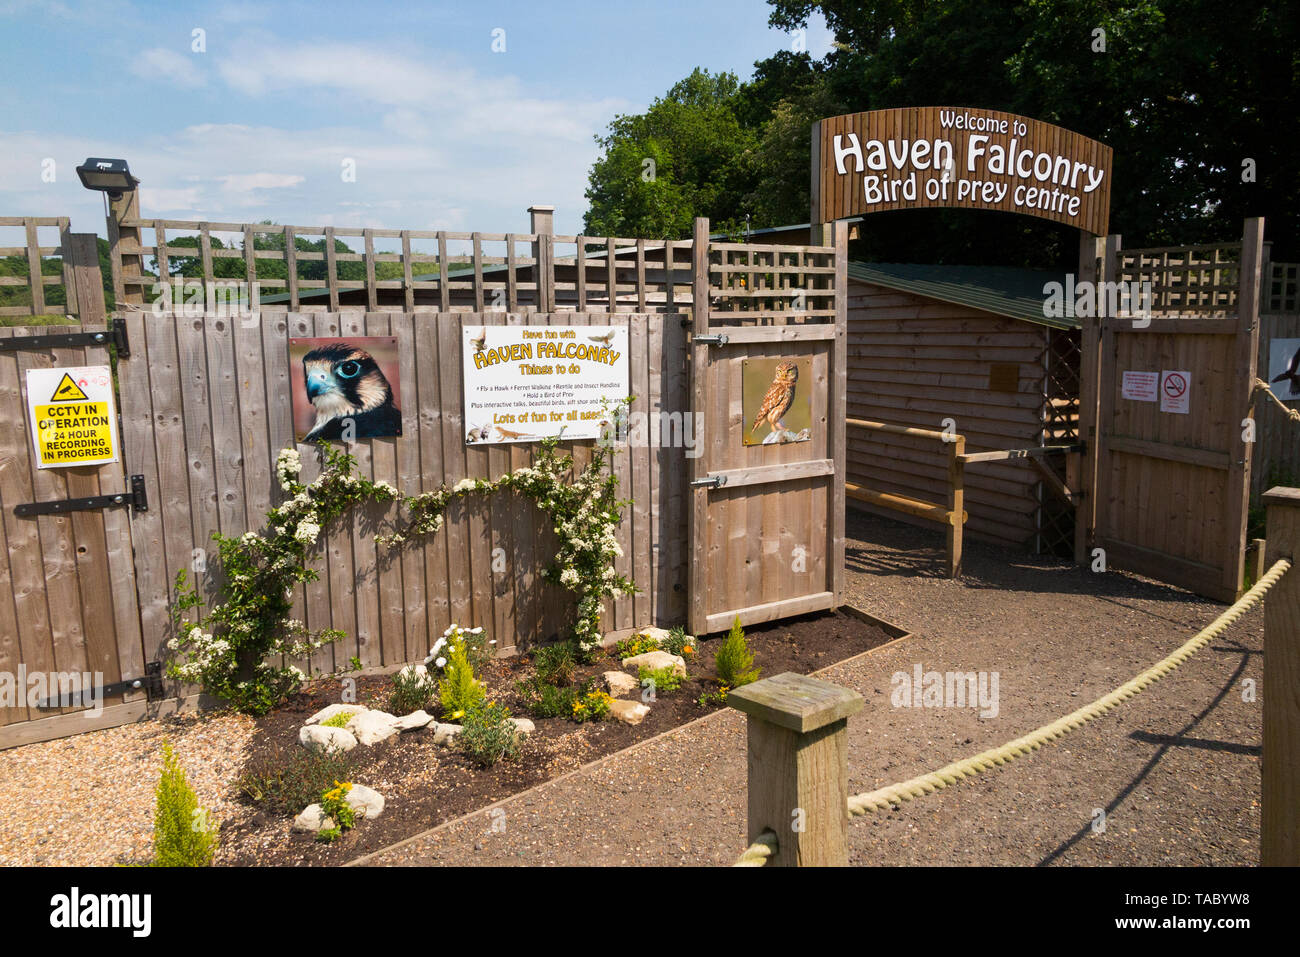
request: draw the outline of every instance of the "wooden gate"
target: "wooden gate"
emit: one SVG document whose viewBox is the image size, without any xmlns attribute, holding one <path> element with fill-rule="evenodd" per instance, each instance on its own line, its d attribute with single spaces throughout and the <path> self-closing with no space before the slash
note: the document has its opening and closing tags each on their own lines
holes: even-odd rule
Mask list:
<svg viewBox="0 0 1300 957">
<path fill-rule="evenodd" d="M 1234 601 L 1242 589 L 1251 457 L 1251 395 L 1255 378 L 1263 219 L 1248 220 L 1241 245 L 1120 251 L 1119 236 L 1108 238 L 1104 275 L 1109 281 L 1150 283 L 1153 296 L 1150 318 L 1131 312 L 1090 321 L 1099 340 L 1097 428 L 1087 448 L 1097 475 L 1092 547 L 1104 549 L 1106 564 L 1128 569 L 1221 601 Z"/>
<path fill-rule="evenodd" d="M 0 577 L 11 585 L 11 594 L 0 593 L 0 675 L 14 678 L 18 707 L 0 707 L 0 747 L 121 723 L 124 709 L 144 713 L 144 690 L 118 690 L 97 702 L 57 707 L 35 707 L 33 701 L 110 686 L 145 676 L 145 658 L 137 609 L 130 532 L 130 506 L 97 507 L 56 514 L 15 514 L 15 507 L 96 496 L 130 496 L 123 461 L 95 466 L 39 469 L 36 465 L 26 401 L 26 371 L 54 367 L 109 365 L 108 351 L 101 345 L 58 346 L 29 341 L 15 344 L 14 337 L 40 336 L 47 344 L 55 337 L 108 331 L 101 326 L 0 327 L 0 498 Z M 73 676 L 61 689 L 51 675 Z"/>
<path fill-rule="evenodd" d="M 692 410 L 696 433 L 691 466 L 691 557 L 690 630 L 701 635 L 727 629 L 737 617 L 746 625 L 839 606 L 844 572 L 844 487 L 846 316 L 846 231 L 839 226 L 833 245 L 813 248 L 708 243 L 707 220 L 696 221 L 692 341 Z M 744 404 L 745 362 L 762 359 L 792 361 L 801 371 L 793 386 L 810 400 L 810 438 L 781 444 L 743 444 L 755 412 Z M 764 372 L 775 363 L 759 364 Z"/>
</svg>

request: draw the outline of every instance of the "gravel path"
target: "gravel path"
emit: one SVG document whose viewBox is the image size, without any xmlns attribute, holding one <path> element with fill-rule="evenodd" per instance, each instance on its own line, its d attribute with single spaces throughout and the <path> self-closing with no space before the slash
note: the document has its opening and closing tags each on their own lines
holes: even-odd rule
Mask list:
<svg viewBox="0 0 1300 957">
<path fill-rule="evenodd" d="M 939 577 L 940 541 L 934 531 L 852 515 L 848 553 L 848 602 L 913 631 L 913 638 L 821 672 L 823 678 L 859 690 L 868 705 L 849 725 L 850 790 L 856 793 L 898 781 L 1018 736 L 1101 695 L 1167 653 L 1218 614 L 1222 607 L 1171 588 L 1116 572 L 1099 575 L 977 544 L 967 544 L 965 579 L 955 582 Z M 1243 700 L 1243 679 L 1261 679 L 1262 613 L 1257 609 L 1177 671 L 1113 713 L 1011 766 L 851 825 L 851 860 L 855 864 L 1134 865 L 1254 864 L 1258 860 L 1260 704 Z M 375 855 L 366 864 L 728 864 L 744 846 L 745 745 L 743 716 L 726 710 Z M 892 708 L 891 675 L 919 664 L 927 671 L 998 672 L 997 717 L 982 718 L 971 708 Z"/>
<path fill-rule="evenodd" d="M 0 792 L 7 796 L 4 814 L 0 814 L 0 866 L 35 865 L 106 865 L 147 862 L 152 856 L 152 823 L 163 741 L 170 741 L 201 803 L 219 821 L 236 811 L 229 783 L 242 767 L 254 722 L 236 714 L 208 715 L 191 714 L 83 734 L 72 737 L 0 751 Z"/>
</svg>

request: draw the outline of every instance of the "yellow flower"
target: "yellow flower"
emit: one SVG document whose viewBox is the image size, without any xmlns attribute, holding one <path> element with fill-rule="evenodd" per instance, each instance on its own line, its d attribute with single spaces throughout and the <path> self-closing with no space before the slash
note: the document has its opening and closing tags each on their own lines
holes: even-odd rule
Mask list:
<svg viewBox="0 0 1300 957">
<path fill-rule="evenodd" d="M 454 720 L 454 719 L 463 718 L 465 713 L 463 710 L 459 710 L 452 713 L 449 717 Z"/>
</svg>

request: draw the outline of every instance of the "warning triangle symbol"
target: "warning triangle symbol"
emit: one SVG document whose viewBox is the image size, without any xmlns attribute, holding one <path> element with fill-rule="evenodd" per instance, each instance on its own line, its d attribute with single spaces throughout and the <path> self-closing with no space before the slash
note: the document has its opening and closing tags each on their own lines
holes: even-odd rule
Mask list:
<svg viewBox="0 0 1300 957">
<path fill-rule="evenodd" d="M 85 401 L 90 401 L 85 393 L 71 378 L 69 374 L 65 372 L 51 397 L 50 402 Z"/>
</svg>

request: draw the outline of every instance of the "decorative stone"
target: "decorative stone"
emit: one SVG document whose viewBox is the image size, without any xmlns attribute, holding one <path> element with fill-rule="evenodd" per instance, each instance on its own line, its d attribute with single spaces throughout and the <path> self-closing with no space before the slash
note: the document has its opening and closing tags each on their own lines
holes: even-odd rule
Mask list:
<svg viewBox="0 0 1300 957">
<path fill-rule="evenodd" d="M 636 692 L 640 686 L 639 679 L 623 672 L 613 671 L 604 672 L 603 678 L 610 695 L 616 698 Z"/>
<path fill-rule="evenodd" d="M 398 720 L 395 716 L 382 711 L 370 710 L 356 715 L 348 722 L 346 729 L 354 734 L 360 743 L 369 746 L 378 744 L 399 733 Z"/>
<path fill-rule="evenodd" d="M 529 719 L 516 717 L 508 719 L 515 725 L 518 735 L 525 735 L 533 733 L 535 730 L 534 722 Z"/>
<path fill-rule="evenodd" d="M 654 639 L 661 643 L 665 642 L 669 638 L 670 634 L 669 630 L 652 626 L 641 629 L 637 632 L 638 635 Z"/>
<path fill-rule="evenodd" d="M 448 745 L 452 744 L 456 736 L 460 734 L 462 729 L 461 725 L 454 724 L 434 723 L 434 743 L 438 745 Z"/>
<path fill-rule="evenodd" d="M 340 753 L 350 751 L 358 745 L 358 738 L 346 728 L 332 727 L 325 727 L 318 725 L 305 725 L 299 731 L 299 743 L 309 750 L 319 753 Z"/>
<path fill-rule="evenodd" d="M 626 724 L 633 725 L 640 724 L 650 711 L 649 707 L 641 702 L 624 699 L 614 699 L 611 703 L 611 715 L 616 719 Z"/>
<path fill-rule="evenodd" d="M 661 651 L 653 651 L 623 659 L 623 667 L 634 674 L 638 674 L 641 667 L 645 667 L 651 670 L 658 670 L 664 668 L 671 667 L 675 673 L 683 677 L 687 675 L 684 657 Z"/>
<path fill-rule="evenodd" d="M 395 726 L 400 731 L 404 731 L 413 730 L 426 727 L 434 721 L 433 717 L 423 710 L 418 710 L 396 720 Z"/>
<path fill-rule="evenodd" d="M 303 724 L 308 725 L 316 725 L 328 720 L 340 714 L 356 715 L 368 710 L 366 706 L 355 704 L 332 704 L 319 711 L 307 719 Z"/>
<path fill-rule="evenodd" d="M 364 785 L 354 784 L 346 796 L 346 801 L 358 816 L 367 820 L 372 820 L 382 815 L 385 805 L 385 798 L 377 791 Z"/>
<path fill-rule="evenodd" d="M 315 833 L 327 827 L 333 827 L 335 823 L 332 818 L 325 815 L 320 803 L 313 803 L 305 808 L 293 821 L 292 830 L 297 831 Z"/>
</svg>

